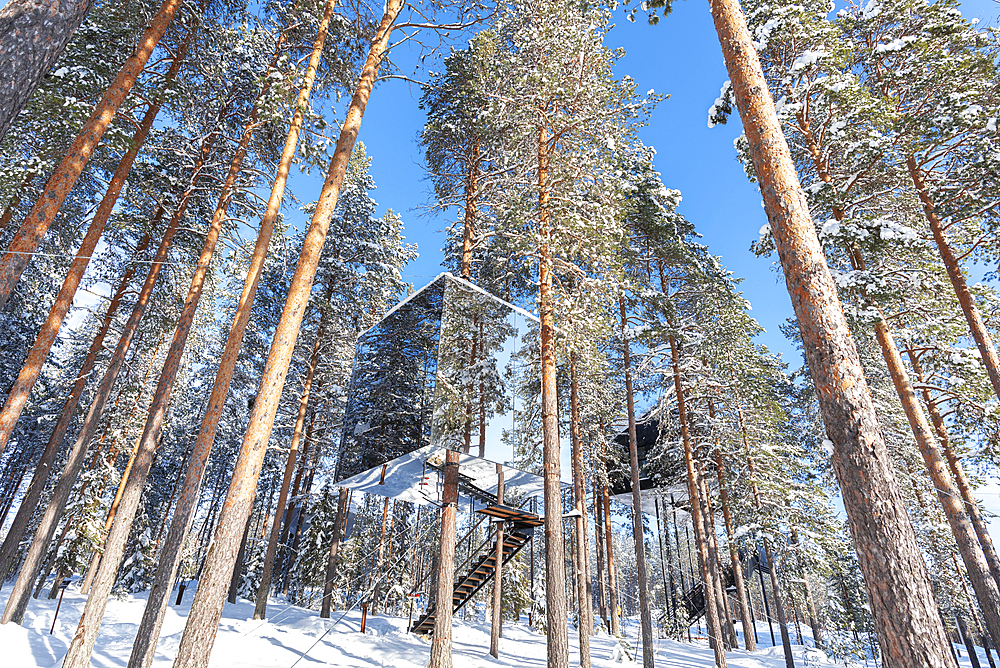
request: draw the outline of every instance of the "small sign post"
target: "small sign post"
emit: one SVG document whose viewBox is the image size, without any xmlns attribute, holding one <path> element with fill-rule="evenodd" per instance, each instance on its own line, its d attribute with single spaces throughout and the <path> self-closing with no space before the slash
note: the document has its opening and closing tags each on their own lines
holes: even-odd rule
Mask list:
<svg viewBox="0 0 1000 668">
<path fill-rule="evenodd" d="M 53 619 L 52 625 L 50 629 L 50 635 L 53 634 L 64 593 L 71 581 L 71 578 L 64 578 L 59 586 L 60 593 L 59 598 Z"/>
</svg>

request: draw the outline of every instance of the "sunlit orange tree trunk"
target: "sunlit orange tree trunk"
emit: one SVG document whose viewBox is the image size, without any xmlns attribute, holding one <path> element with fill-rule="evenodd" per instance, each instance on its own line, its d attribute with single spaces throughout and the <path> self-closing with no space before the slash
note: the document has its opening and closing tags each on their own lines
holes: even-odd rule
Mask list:
<svg viewBox="0 0 1000 668">
<path fill-rule="evenodd" d="M 402 0 L 389 0 L 363 68 L 342 128 L 324 185 L 306 235 L 282 314 L 276 329 L 257 396 L 220 518 L 214 540 L 207 556 L 203 573 L 178 651 L 175 668 L 203 668 L 207 666 L 244 527 L 251 511 L 258 479 L 303 315 L 309 300 L 323 245 L 376 76 L 386 51 L 391 29 L 402 8 Z"/>
<path fill-rule="evenodd" d="M 878 633 L 885 666 L 954 666 L 924 563 L 900 493 L 864 374 L 808 209 L 744 15 L 735 0 L 710 0 L 710 5 L 756 173 L 801 334 L 806 357 L 829 438 L 833 444 L 832 464 L 839 482 Z"/>
<path fill-rule="evenodd" d="M 203 138 L 199 154 L 184 192 L 178 202 L 166 228 L 130 316 L 124 328 L 94 397 L 46 510 L 42 517 L 0 622 L 7 623 L 13 620 L 20 624 L 27 607 L 31 585 L 37 575 L 93 438 L 97 430 L 113 387 L 145 313 L 173 240 L 197 186 L 217 134 L 213 131 Z"/>
<path fill-rule="evenodd" d="M 164 0 L 149 26 L 138 42 L 136 51 L 125 63 L 56 169 L 0 261 L 0 310 L 5 305 L 21 274 L 65 201 L 114 118 L 120 106 L 127 97 L 157 44 L 164 34 L 181 4 L 181 0 Z"/>
<path fill-rule="evenodd" d="M 121 159 L 102 200 L 96 210 L 87 232 L 66 275 L 62 286 L 9 394 L 0 415 L 0 453 L 2 453 L 28 400 L 61 326 L 73 302 L 76 292 L 113 210 L 136 157 L 146 139 L 156 117 L 162 106 L 164 97 L 161 93 L 150 104 L 133 138 L 129 148 Z M 173 58 L 164 79 L 167 84 L 176 76 L 194 34 L 192 29 Z"/>
</svg>

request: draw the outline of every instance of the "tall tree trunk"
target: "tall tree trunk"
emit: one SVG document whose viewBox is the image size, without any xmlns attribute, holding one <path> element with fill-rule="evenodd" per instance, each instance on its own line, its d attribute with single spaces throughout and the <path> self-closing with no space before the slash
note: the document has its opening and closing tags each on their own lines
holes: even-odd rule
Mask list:
<svg viewBox="0 0 1000 668">
<path fill-rule="evenodd" d="M 52 68 L 91 8 L 93 0 L 74 0 L 67 2 L 56 0 L 11 0 L 0 11 L 0 96 L 0 141 L 4 137 L 17 115 L 26 104 L 42 79 Z"/>
<path fill-rule="evenodd" d="M 503 616 L 502 601 L 502 577 L 504 538 L 503 522 L 496 522 L 495 567 L 492 597 L 491 636 L 490 656 L 499 659 L 499 642 L 501 637 Z M 504 475 L 503 466 L 497 462 L 496 469 L 498 479 L 497 504 L 504 505 Z"/>
<path fill-rule="evenodd" d="M 799 541 L 797 532 L 794 527 L 789 526 L 791 542 L 796 551 L 799 568 L 801 575 L 811 630 L 813 635 L 814 644 L 818 647 L 823 644 L 822 632 L 819 625 L 819 620 L 816 607 L 809 582 L 806 566 L 801 554 L 801 546 Z"/>
<path fill-rule="evenodd" d="M 386 496 L 384 500 L 379 545 L 377 552 L 376 565 L 372 575 L 377 579 L 372 594 L 370 610 L 373 616 L 377 615 L 378 605 L 378 599 L 384 574 L 382 570 L 385 562 L 385 542 L 388 525 L 390 497 Z"/>
<path fill-rule="evenodd" d="M 755 630 L 752 625 L 749 600 L 740 557 L 735 541 L 733 523 L 729 505 L 729 501 L 724 464 L 721 452 L 718 448 L 715 452 L 716 471 L 719 487 L 720 499 L 729 550 L 734 572 L 734 577 L 740 608 L 740 613 L 745 642 L 745 648 L 751 652 L 756 651 L 756 639 Z"/>
<path fill-rule="evenodd" d="M 177 508 L 160 555 L 147 603 L 127 668 L 150 668 L 154 657 L 156 643 L 169 601 L 169 594 L 181 560 L 181 549 L 194 517 L 205 467 L 212 448 L 251 313 L 253 303 L 283 197 L 289 172 L 322 52 L 335 1 L 328 0 L 317 34 L 278 165 L 267 205 L 259 226 L 254 248 L 233 323 L 229 332 L 197 439 L 187 469 Z M 285 35 L 283 31 L 276 49 L 277 54 Z"/>
<path fill-rule="evenodd" d="M 97 428 L 113 386 L 145 312 L 175 234 L 182 219 L 215 136 L 213 132 L 203 139 L 201 152 L 191 176 L 190 184 L 180 201 L 165 230 L 155 257 L 150 267 L 129 319 L 124 328 L 112 357 L 97 390 L 46 510 L 36 530 L 35 535 L 0 622 L 5 623 L 13 621 L 20 625 L 27 607 L 30 589 L 55 531 Z"/>
<path fill-rule="evenodd" d="M 452 668 L 452 652 L 453 612 L 452 610 L 457 513 L 459 468 L 459 455 L 456 451 L 448 449 L 446 453 L 442 498 L 441 519 L 441 531 L 436 588 L 434 629 L 429 659 L 428 668 Z"/>
<path fill-rule="evenodd" d="M 675 338 L 671 334 L 669 341 L 671 352 L 673 375 L 681 432 L 687 478 L 690 510 L 697 546 L 698 559 L 705 588 L 705 605 L 711 645 L 714 651 L 715 660 L 717 668 L 726 668 L 727 664 L 721 622 L 715 602 L 715 592 L 709 570 L 709 557 L 700 501 L 699 484 L 692 445 L 689 433 L 685 394 L 680 372 L 680 361 L 678 348 Z"/>
<path fill-rule="evenodd" d="M 235 566 L 232 573 L 227 601 L 231 604 L 236 604 L 237 600 L 239 585 L 241 581 L 243 568 L 250 528 L 249 516 L 240 545 Z"/>
<path fill-rule="evenodd" d="M 472 253 L 474 241 L 474 231 L 476 215 L 478 207 L 477 200 L 477 193 L 479 173 L 479 163 L 480 145 L 477 139 L 473 146 L 473 156 L 470 164 L 465 186 L 466 190 L 466 202 L 464 218 L 463 239 L 461 262 L 461 277 L 471 281 L 472 265 Z"/>
<path fill-rule="evenodd" d="M 703 511 L 702 516 L 705 523 L 705 533 L 709 555 L 710 567 L 709 571 L 713 578 L 716 595 L 716 602 L 725 635 L 726 649 L 738 648 L 737 636 L 729 610 L 725 584 L 722 577 L 722 567 L 717 538 L 717 533 L 714 521 L 714 512 L 706 474 L 703 465 L 703 457 L 699 455 L 695 459 L 700 485 L 701 496 L 700 500 Z"/>
<path fill-rule="evenodd" d="M 299 408 L 280 489 L 269 538 L 255 604 L 254 619 L 264 619 L 266 615 L 267 599 L 269 594 L 272 574 L 281 526 L 281 520 L 285 513 L 289 489 L 296 462 L 299 445 L 304 427 L 311 388 L 317 366 L 324 331 L 325 317 L 321 316 L 316 338 L 309 360 L 307 373 L 299 403 Z"/>
<path fill-rule="evenodd" d="M 402 7 L 402 0 L 388 0 L 385 12 L 367 58 L 341 132 L 329 172 L 307 232 L 282 315 L 276 329 L 257 397 L 233 476 L 217 534 L 206 560 L 206 575 L 200 582 L 179 648 L 175 668 L 191 668 L 207 666 L 224 599 L 224 592 L 238 549 L 239 537 L 232 528 L 243 523 L 250 512 L 258 478 L 303 314 L 308 301 L 323 244 L 376 75 L 386 49 L 390 31 Z"/>
<path fill-rule="evenodd" d="M 611 632 L 614 637 L 621 637 L 621 630 L 619 614 L 618 591 L 617 577 L 614 558 L 613 534 L 611 519 L 609 492 L 606 482 L 602 487 L 602 503 L 604 515 L 604 523 L 606 547 L 606 556 L 608 579 L 608 599 L 611 621 Z"/>
<path fill-rule="evenodd" d="M 930 477 L 962 556 L 971 584 L 984 613 L 986 625 L 992 637 L 1000 637 L 1000 588 L 991 573 L 974 528 L 964 508 L 962 498 L 948 471 L 946 462 L 935 442 L 934 437 L 905 368 L 900 354 L 884 317 L 875 324 L 876 336 L 895 388 L 899 397 Z"/>
<path fill-rule="evenodd" d="M 540 359 L 545 516 L 544 521 L 546 575 L 546 616 L 547 668 L 565 668 L 569 661 L 565 565 L 562 526 L 560 454 L 556 368 L 553 280 L 553 261 L 551 245 L 552 224 L 548 208 L 549 192 L 549 138 L 544 126 L 539 129 L 537 177 L 540 237 L 539 268 Z"/>
<path fill-rule="evenodd" d="M 961 462 L 951 446 L 946 424 L 926 384 L 922 367 L 915 352 L 910 350 L 908 356 L 918 383 L 921 387 L 921 394 L 937 436 L 953 477 L 962 497 L 993 577 L 1000 585 L 1000 562 L 979 505 L 972 492 L 972 488 Z"/>
<path fill-rule="evenodd" d="M 783 605 L 772 551 L 766 539 L 762 542 L 772 588 L 772 597 L 778 621 L 787 668 L 794 668 L 794 662 L 791 652 L 791 644 Z M 761 496 L 757 484 L 753 457 L 752 457 L 741 405 L 737 407 L 737 411 L 742 441 L 744 446 L 753 497 L 756 511 L 760 514 L 762 507 Z M 767 602 L 763 579 L 761 574 L 761 592 L 766 607 Z M 773 645 L 773 627 L 771 633 Z M 770 613 L 768 612 L 769 623 L 770 625 Z"/>
<path fill-rule="evenodd" d="M 598 575 L 599 612 L 603 624 L 610 634 L 610 623 L 606 579 L 603 533 L 603 505 L 596 474 L 592 478 L 593 485 L 594 503 L 595 540 L 596 564 Z"/>
<path fill-rule="evenodd" d="M 618 298 L 621 321 L 621 334 L 623 349 L 623 366 L 625 386 L 628 428 L 630 470 L 631 474 L 632 516 L 633 534 L 635 551 L 641 624 L 643 668 L 654 668 L 654 658 L 652 620 L 649 599 L 649 591 L 644 539 L 643 516 L 641 501 L 640 472 L 638 458 L 635 409 L 632 378 L 630 344 L 628 336 L 628 321 L 624 297 Z"/>
<path fill-rule="evenodd" d="M 4 450 L 54 343 L 62 323 L 70 309 L 83 276 L 112 212 L 135 159 L 145 140 L 162 105 L 164 95 L 158 95 L 149 106 L 128 150 L 122 158 L 97 209 L 47 317 L 30 350 L 0 414 L 0 454 Z M 165 77 L 165 82 L 172 80 L 178 71 L 194 33 L 192 29 L 174 57 Z"/>
<path fill-rule="evenodd" d="M 887 666 L 954 667 L 927 573 L 896 480 L 858 354 L 854 345 L 811 217 L 743 14 L 736 0 L 709 0 L 770 224 L 803 340 L 804 351 L 815 386 L 827 433 L 834 446 L 832 462 L 840 487 Z"/>
<path fill-rule="evenodd" d="M 207 231 L 197 265 L 190 281 L 189 290 L 150 405 L 136 460 L 127 482 L 120 506 L 106 541 L 104 554 L 78 627 L 63 663 L 63 668 L 88 668 L 106 605 L 112 590 L 145 482 L 152 464 L 183 356 L 218 240 L 225 222 L 228 206 L 235 192 L 235 186 L 254 131 L 257 127 L 257 105 L 255 104 L 230 164 L 229 171 Z M 243 518 L 240 528 L 242 533 L 248 518 Z M 219 117 L 227 107 L 223 105 Z"/>
<path fill-rule="evenodd" d="M 577 370 L 576 365 L 577 360 L 576 353 L 572 353 L 570 359 L 571 396 L 571 437 L 575 508 L 578 514 L 575 520 L 575 547 L 578 607 L 580 615 L 580 668 L 589 668 L 591 664 L 589 636 L 593 634 L 592 584 L 589 575 L 589 558 L 586 519 L 586 489 L 585 485 Z"/>
<path fill-rule="evenodd" d="M 942 221 L 935 209 L 935 205 L 922 173 L 916 162 L 915 157 L 911 155 L 906 158 L 907 169 L 917 193 L 940 255 L 969 327 L 970 332 L 980 353 L 996 395 L 1000 398 L 1000 358 L 960 266 L 959 262 L 952 248 Z"/>
<path fill-rule="evenodd" d="M 329 618 L 332 607 L 332 595 L 336 574 L 339 549 L 343 533 L 342 526 L 346 521 L 348 493 L 348 488 L 340 488 L 338 499 L 338 504 L 330 550 L 326 571 L 320 618 Z"/>
<path fill-rule="evenodd" d="M 165 0 L 138 43 L 136 51 L 125 63 L 43 189 L 35 204 L 11 242 L 0 263 L 0 310 L 5 305 L 20 276 L 73 187 L 110 124 L 141 73 L 152 52 L 165 32 L 181 4 L 181 0 Z"/>
<path fill-rule="evenodd" d="M 105 338 L 138 265 L 133 264 L 123 274 L 101 322 L 101 326 L 94 338 L 86 357 L 47 444 L 36 466 L 27 490 L 0 549 L 0 583 L 10 566 L 11 561 L 45 489 L 51 470 L 70 425 L 98 356 L 102 350 Z M 137 257 L 147 248 L 151 235 L 147 232 L 140 240 L 134 252 Z M 163 213 L 163 207 L 159 207 L 150 226 L 150 230 L 155 230 Z"/>
</svg>

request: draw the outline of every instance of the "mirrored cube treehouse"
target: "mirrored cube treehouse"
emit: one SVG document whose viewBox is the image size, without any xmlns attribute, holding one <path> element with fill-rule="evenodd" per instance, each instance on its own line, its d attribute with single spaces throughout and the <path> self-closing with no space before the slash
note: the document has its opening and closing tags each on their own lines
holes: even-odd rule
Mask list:
<svg viewBox="0 0 1000 668">
<path fill-rule="evenodd" d="M 495 532 L 503 527 L 503 564 L 510 560 L 528 543 L 542 520 L 528 508 L 527 500 L 543 491 L 541 477 L 484 458 L 490 453 L 497 462 L 511 457 L 500 444 L 503 430 L 512 427 L 518 375 L 538 372 L 518 363 L 519 339 L 526 334 L 537 336 L 534 316 L 451 274 L 443 274 L 390 310 L 380 322 L 359 336 L 345 411 L 341 443 L 334 481 L 338 486 L 421 505 L 441 503 L 446 450 L 460 451 L 458 492 Z M 496 550 L 489 539 L 457 569 L 452 611 L 458 610 L 490 580 L 498 567 Z M 431 603 L 410 628 L 416 633 L 430 633 L 433 629 L 436 603 Z M 506 495 L 499 499 L 500 476 Z"/>
<path fill-rule="evenodd" d="M 514 354 L 524 333 L 535 317 L 450 274 L 444 274 L 391 309 L 379 322 L 358 338 L 335 479 L 338 483 L 429 446 L 477 453 L 484 458 L 487 442 L 497 446 L 504 426 L 510 427 L 514 400 L 509 380 L 515 372 Z"/>
</svg>

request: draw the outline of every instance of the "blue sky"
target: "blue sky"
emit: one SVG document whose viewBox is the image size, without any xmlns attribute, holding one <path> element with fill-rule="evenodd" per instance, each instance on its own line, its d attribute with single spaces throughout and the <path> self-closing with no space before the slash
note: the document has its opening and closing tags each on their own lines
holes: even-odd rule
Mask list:
<svg viewBox="0 0 1000 668">
<path fill-rule="evenodd" d="M 757 187 L 749 182 L 735 156 L 733 141 L 741 132 L 737 117 L 726 126 L 707 127 L 707 112 L 727 77 L 707 1 L 676 0 L 672 14 L 653 28 L 641 20 L 629 24 L 621 10 L 615 13 L 607 44 L 625 49 L 626 54 L 617 67 L 617 75 L 635 78 L 639 91 L 651 90 L 671 96 L 660 103 L 640 137 L 657 151 L 655 162 L 666 186 L 682 191 L 681 213 L 694 223 L 708 246 L 736 276 L 744 278 L 741 289 L 752 304 L 753 314 L 767 331 L 758 339 L 775 352 L 780 352 L 793 368 L 801 365 L 800 355 L 778 330 L 792 312 L 788 294 L 770 259 L 755 257 L 748 248 L 766 221 Z M 442 271 L 440 250 L 447 219 L 425 213 L 431 196 L 417 139 L 425 118 L 419 107 L 420 87 L 397 79 L 380 83 L 372 95 L 359 137 L 367 146 L 373 162 L 371 171 L 379 188 L 374 194 L 382 212 L 389 207 L 403 215 L 406 240 L 419 245 L 420 258 L 407 267 L 406 278 L 418 288 Z M 983 24 L 995 24 L 1000 4 L 992 0 L 969 0 L 961 5 L 966 17 L 978 17 Z M 1000 514 L 1000 486 L 992 482 L 977 491 L 989 510 Z M 1000 520 L 991 523 L 991 534 L 1000 535 Z M 398 62 L 412 60 L 411 54 L 394 54 Z M 426 76 L 418 70 L 413 77 L 422 80 Z M 315 195 L 299 191 L 300 197 L 311 198 Z M 438 63 L 426 65 L 437 70 Z"/>
<path fill-rule="evenodd" d="M 759 339 L 774 351 L 781 352 L 792 366 L 800 365 L 800 356 L 777 329 L 792 313 L 784 283 L 774 271 L 770 259 L 755 257 L 748 248 L 766 221 L 757 187 L 749 182 L 735 156 L 733 141 L 741 132 L 736 118 L 727 126 L 707 127 L 707 112 L 727 77 L 707 1 L 677 0 L 672 13 L 653 28 L 640 19 L 630 24 L 621 9 L 614 14 L 608 45 L 624 47 L 626 54 L 617 67 L 618 76 L 633 76 L 640 92 L 652 89 L 671 97 L 660 103 L 640 137 L 657 151 L 655 163 L 667 187 L 681 190 L 683 199 L 680 211 L 695 224 L 709 248 L 735 275 L 743 278 L 742 290 L 753 305 L 753 314 L 768 332 Z M 389 207 L 403 215 L 407 240 L 419 244 L 420 258 L 407 267 L 407 279 L 418 288 L 440 272 L 441 248 L 446 219 L 426 214 L 423 209 L 431 200 L 417 137 L 425 119 L 419 108 L 420 87 L 398 79 L 380 83 L 371 97 L 359 138 L 367 145 L 378 190 L 374 193 L 382 211 Z M 965 15 L 994 22 L 1000 5 L 989 0 L 971 0 L 962 4 Z M 394 54 L 399 61 L 411 60 L 409 53 Z M 417 80 L 426 78 L 422 72 L 415 73 Z"/>
</svg>

